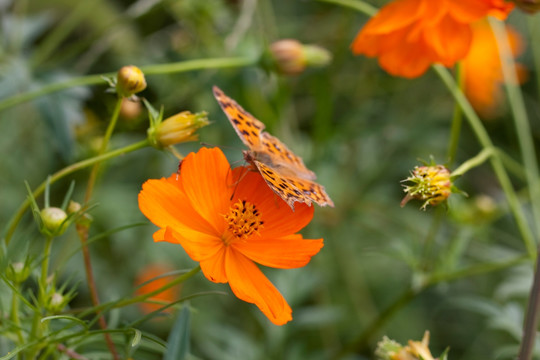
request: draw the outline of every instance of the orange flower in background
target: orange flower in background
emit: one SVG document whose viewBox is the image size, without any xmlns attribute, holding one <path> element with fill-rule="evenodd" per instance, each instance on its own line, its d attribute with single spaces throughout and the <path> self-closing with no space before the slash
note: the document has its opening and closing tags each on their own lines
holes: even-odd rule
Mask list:
<svg viewBox="0 0 540 360">
<path fill-rule="evenodd" d="M 441 63 L 449 68 L 465 57 L 472 41 L 472 30 L 470 24 L 488 15 L 495 16 L 503 20 L 513 8 L 514 4 L 499 0 L 395 0 L 384 7 L 370 20 L 358 34 L 352 44 L 352 52 L 357 55 L 362 54 L 371 57 L 378 57 L 379 65 L 391 75 L 413 78 L 420 76 L 434 63 Z"/>
<path fill-rule="evenodd" d="M 190 154 L 183 160 L 180 176 L 175 173 L 171 177 L 147 181 L 139 195 L 139 206 L 144 215 L 160 228 L 154 235 L 154 240 L 180 244 L 193 260 L 198 261 L 206 278 L 217 283 L 228 283 L 236 297 L 254 304 L 276 325 L 282 325 L 292 319 L 292 310 L 279 292 L 254 263 L 276 268 L 296 268 L 304 266 L 323 246 L 323 239 L 305 239 L 297 232 L 308 224 L 313 216 L 314 208 L 303 204 L 298 204 L 294 211 L 268 187 L 259 173 L 249 171 L 245 166 L 231 170 L 223 153 L 217 148 L 210 149 L 202 148 L 199 152 Z"/>
<path fill-rule="evenodd" d="M 149 264 L 143 268 L 137 275 L 135 282 L 137 286 L 145 283 L 144 285 L 140 286 L 136 289 L 136 294 L 141 295 L 150 293 L 159 289 L 166 285 L 171 281 L 170 277 L 158 277 L 166 273 L 174 271 L 174 269 L 170 266 L 159 264 Z M 156 301 L 168 303 L 172 302 L 178 299 L 180 291 L 180 286 L 173 286 L 147 299 L 149 301 Z M 143 313 L 149 313 L 155 311 L 164 306 L 164 304 L 145 302 L 139 303 L 139 305 Z M 168 308 L 163 311 L 171 312 L 171 308 Z"/>
<path fill-rule="evenodd" d="M 484 20 L 478 22 L 473 25 L 473 42 L 470 51 L 463 62 L 462 75 L 464 78 L 464 89 L 467 96 L 472 105 L 479 114 L 485 118 L 491 118 L 495 117 L 500 109 L 499 105 L 503 102 L 504 96 L 501 85 L 504 81 L 501 62 L 501 58 L 496 38 L 488 22 Z M 509 26 L 506 26 L 511 53 L 514 58 L 518 56 L 523 50 L 523 42 L 519 33 Z M 521 64 L 515 64 L 519 82 L 522 83 L 526 77 L 526 70 Z"/>
</svg>

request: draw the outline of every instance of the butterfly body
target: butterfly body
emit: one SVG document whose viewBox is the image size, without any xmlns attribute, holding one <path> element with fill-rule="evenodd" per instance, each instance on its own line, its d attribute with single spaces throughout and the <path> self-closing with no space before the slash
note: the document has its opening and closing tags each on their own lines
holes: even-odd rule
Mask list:
<svg viewBox="0 0 540 360">
<path fill-rule="evenodd" d="M 295 154 L 283 143 L 275 137 L 264 131 L 265 125 L 245 110 L 235 101 L 227 96 L 218 88 L 214 86 L 213 93 L 221 107 L 226 114 L 231 124 L 242 141 L 250 149 L 243 151 L 244 158 L 254 169 L 260 173 L 269 187 L 286 202 L 294 211 L 294 202 L 302 202 L 310 205 L 314 202 L 321 206 L 335 206 L 325 191 L 324 187 L 315 182 L 316 175 L 304 165 L 303 160 Z"/>
</svg>

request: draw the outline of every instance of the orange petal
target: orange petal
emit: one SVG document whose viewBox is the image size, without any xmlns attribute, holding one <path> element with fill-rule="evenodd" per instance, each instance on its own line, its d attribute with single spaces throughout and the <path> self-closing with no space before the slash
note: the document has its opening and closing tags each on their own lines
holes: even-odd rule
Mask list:
<svg viewBox="0 0 540 360">
<path fill-rule="evenodd" d="M 418 17 L 423 13 L 426 2 L 423 0 L 396 0 L 381 8 L 377 14 L 369 20 L 362 30 L 362 32 L 369 34 L 385 34 L 399 29 L 408 25 L 417 20 Z"/>
<path fill-rule="evenodd" d="M 226 248 L 222 245 L 217 252 L 212 256 L 205 260 L 200 262 L 201 269 L 206 278 L 211 281 L 217 283 L 224 283 L 228 282 L 227 274 L 225 270 L 225 258 Z"/>
<path fill-rule="evenodd" d="M 248 171 L 237 185 L 233 201 L 233 204 L 239 200 L 246 200 L 254 204 L 261 214 L 261 220 L 265 223 L 259 233 L 266 238 L 276 238 L 296 233 L 308 224 L 312 219 L 314 211 L 314 206 L 308 206 L 303 203 L 296 203 L 294 211 L 277 195 L 272 191 L 258 172 Z M 238 168 L 234 170 L 234 175 L 235 179 L 246 168 Z"/>
<path fill-rule="evenodd" d="M 225 267 L 227 276 L 231 289 L 236 296 L 240 299 L 250 303 L 254 303 L 268 318 L 273 323 L 277 325 L 283 325 L 292 319 L 292 310 L 278 290 L 273 285 L 253 262 L 241 254 L 228 247 L 226 252 Z"/>
<path fill-rule="evenodd" d="M 414 47 L 410 47 L 405 44 L 395 48 L 394 50 L 383 54 L 379 57 L 379 65 L 390 74 L 407 78 L 415 78 L 423 74 L 431 65 L 432 53 L 430 49 L 426 49 L 425 46 L 419 43 Z"/>
<path fill-rule="evenodd" d="M 303 239 L 301 235 L 292 235 L 280 238 L 274 239 L 262 238 L 255 235 L 245 242 L 235 242 L 232 247 L 250 259 L 262 265 L 275 268 L 296 268 L 304 266 L 310 261 L 311 257 L 318 253 L 323 246 L 323 239 L 318 239 L 314 240 L 308 239 Z"/>
<path fill-rule="evenodd" d="M 434 61 L 449 67 L 454 65 L 456 61 L 463 59 L 469 50 L 472 40 L 472 31 L 470 25 L 465 25 L 456 21 L 447 15 L 434 27 L 425 33 L 426 42 L 430 48 L 432 48 L 436 54 Z"/>
<path fill-rule="evenodd" d="M 222 240 L 217 236 L 186 230 L 180 233 L 175 231 L 168 226 L 163 234 L 163 241 L 180 244 L 189 256 L 195 261 L 202 262 L 211 259 L 220 251 L 223 246 Z"/>
<path fill-rule="evenodd" d="M 191 205 L 195 210 L 199 214 L 210 223 L 219 234 L 223 233 L 225 226 L 223 215 L 228 212 L 230 204 L 230 198 L 234 189 L 234 185 L 231 176 L 231 170 L 228 162 L 222 151 L 218 148 L 202 148 L 196 153 L 191 153 L 183 160 L 182 165 L 180 179 L 182 186 Z"/>
<path fill-rule="evenodd" d="M 167 179 L 152 179 L 145 182 L 138 196 L 139 208 L 144 215 L 157 226 L 163 228 L 170 226 L 179 232 L 186 231 L 195 231 L 210 234 L 215 234 L 215 232 L 208 222 L 204 219 L 190 206 L 189 202 L 184 193 Z M 175 177 L 176 175 L 171 176 L 171 178 Z"/>
</svg>

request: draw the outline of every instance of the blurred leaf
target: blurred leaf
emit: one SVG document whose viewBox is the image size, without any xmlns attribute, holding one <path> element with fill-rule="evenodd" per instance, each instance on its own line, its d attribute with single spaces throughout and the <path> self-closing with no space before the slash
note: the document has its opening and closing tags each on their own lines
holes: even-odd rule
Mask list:
<svg viewBox="0 0 540 360">
<path fill-rule="evenodd" d="M 190 312 L 189 307 L 185 304 L 173 326 L 167 341 L 167 350 L 164 356 L 163 360 L 182 360 L 187 358 L 185 357 L 189 354 L 190 344 Z"/>
</svg>

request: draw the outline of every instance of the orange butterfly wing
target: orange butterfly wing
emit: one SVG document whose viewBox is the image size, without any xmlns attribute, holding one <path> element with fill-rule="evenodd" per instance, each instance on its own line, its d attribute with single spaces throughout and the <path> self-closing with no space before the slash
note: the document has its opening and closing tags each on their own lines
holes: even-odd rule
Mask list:
<svg viewBox="0 0 540 360">
<path fill-rule="evenodd" d="M 315 182 L 316 175 L 305 166 L 302 159 L 291 151 L 288 147 L 275 137 L 264 131 L 264 124 L 242 108 L 237 102 L 227 96 L 218 88 L 214 86 L 213 93 L 221 107 L 226 114 L 231 124 L 243 142 L 250 149 L 244 152 L 245 159 L 259 171 L 270 188 L 284 200 L 294 210 L 294 202 L 303 202 L 309 205 L 314 202 L 322 206 L 335 206 L 325 191 L 324 187 Z"/>
</svg>

